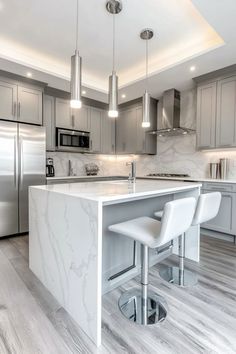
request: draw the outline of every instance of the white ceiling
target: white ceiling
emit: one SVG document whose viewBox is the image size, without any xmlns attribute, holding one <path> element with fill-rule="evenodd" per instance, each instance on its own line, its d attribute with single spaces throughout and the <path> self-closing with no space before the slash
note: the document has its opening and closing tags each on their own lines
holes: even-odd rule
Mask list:
<svg viewBox="0 0 236 354">
<path fill-rule="evenodd" d="M 150 42 L 150 90 L 153 96 L 157 97 L 166 89 L 173 87 L 183 89 L 191 86 L 191 77 L 198 75 L 236 63 L 236 23 L 235 19 L 236 7 L 236 0 L 168 0 L 123 0 L 123 11 L 116 16 L 117 30 L 117 70 L 120 80 L 121 93 L 126 93 L 126 100 L 138 97 L 142 94 L 144 86 L 143 79 L 145 71 L 144 52 L 145 44 L 139 37 L 139 32 L 146 27 L 154 28 L 155 36 Z M 70 57 L 74 51 L 75 33 L 75 16 L 76 0 L 0 0 L 0 57 L 59 77 L 69 79 L 70 65 Z M 80 0 L 79 48 L 83 59 L 83 85 L 103 92 L 107 90 L 107 78 L 111 70 L 112 16 L 105 11 L 105 0 Z M 190 65 L 195 65 L 197 70 L 194 74 L 189 71 Z"/>
</svg>

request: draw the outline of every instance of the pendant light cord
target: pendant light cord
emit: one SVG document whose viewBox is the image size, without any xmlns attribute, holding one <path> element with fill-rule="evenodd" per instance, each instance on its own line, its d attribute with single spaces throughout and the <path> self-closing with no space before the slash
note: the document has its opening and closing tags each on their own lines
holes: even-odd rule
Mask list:
<svg viewBox="0 0 236 354">
<path fill-rule="evenodd" d="M 148 50 L 148 40 L 146 40 L 146 89 L 148 92 L 148 82 L 149 84 L 148 79 L 148 53 L 149 55 Z"/>
<path fill-rule="evenodd" d="M 76 53 L 78 50 L 78 30 L 79 24 L 78 26 L 79 18 L 79 0 L 77 0 L 77 4 L 76 15 Z"/>
<path fill-rule="evenodd" d="M 115 70 L 115 14 L 113 14 L 113 56 L 112 69 L 114 73 Z"/>
</svg>

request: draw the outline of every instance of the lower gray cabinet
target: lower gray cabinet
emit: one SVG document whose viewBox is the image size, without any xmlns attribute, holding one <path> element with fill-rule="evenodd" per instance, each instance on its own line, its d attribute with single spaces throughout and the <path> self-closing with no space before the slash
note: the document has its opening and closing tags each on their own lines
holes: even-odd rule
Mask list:
<svg viewBox="0 0 236 354">
<path fill-rule="evenodd" d="M 51 96 L 45 95 L 44 94 L 43 101 L 43 125 L 45 126 L 46 130 L 46 150 L 49 151 L 54 151 L 55 149 L 55 139 L 56 135 L 55 122 L 55 98 Z"/>
<path fill-rule="evenodd" d="M 219 232 L 228 234 L 232 235 L 236 235 L 236 217 L 235 219 L 236 211 L 236 193 L 231 191 L 227 191 L 221 190 L 221 187 L 217 188 L 217 182 L 214 186 L 212 183 L 212 188 L 202 190 L 202 193 L 209 193 L 217 190 L 221 192 L 222 198 L 220 207 L 218 215 L 213 219 L 201 225 L 204 228 Z"/>
</svg>

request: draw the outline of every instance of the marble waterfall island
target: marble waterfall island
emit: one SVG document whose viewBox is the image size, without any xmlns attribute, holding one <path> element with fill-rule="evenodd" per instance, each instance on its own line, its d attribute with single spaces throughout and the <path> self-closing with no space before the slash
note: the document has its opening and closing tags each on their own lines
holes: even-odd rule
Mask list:
<svg viewBox="0 0 236 354">
<path fill-rule="evenodd" d="M 161 210 L 166 202 L 175 199 L 190 196 L 199 197 L 201 184 L 188 182 L 151 180 L 139 179 L 135 184 L 131 184 L 126 181 L 94 182 L 29 187 L 29 256 L 30 268 L 53 295 L 98 347 L 101 343 L 102 299 L 102 294 L 107 292 L 139 274 L 140 270 L 139 244 L 120 235 L 109 232 L 108 225 L 144 215 L 152 217 L 154 211 Z M 199 226 L 190 228 L 186 235 L 186 257 L 195 261 L 199 261 Z M 150 255 L 150 266 L 161 260 L 158 251 Z M 172 251 L 176 252 L 178 244 L 176 240 L 174 250 L 170 249 L 162 254 L 162 258 L 170 255 Z"/>
</svg>

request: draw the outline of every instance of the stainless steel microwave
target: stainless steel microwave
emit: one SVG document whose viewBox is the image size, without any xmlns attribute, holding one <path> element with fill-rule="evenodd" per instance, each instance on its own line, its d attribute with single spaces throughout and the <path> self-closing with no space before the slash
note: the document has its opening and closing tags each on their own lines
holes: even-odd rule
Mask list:
<svg viewBox="0 0 236 354">
<path fill-rule="evenodd" d="M 82 152 L 86 152 L 90 150 L 90 133 L 81 131 L 63 129 L 57 128 L 56 139 L 57 150 L 60 151 Z"/>
</svg>

